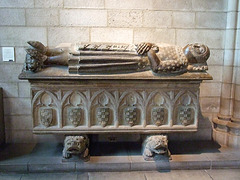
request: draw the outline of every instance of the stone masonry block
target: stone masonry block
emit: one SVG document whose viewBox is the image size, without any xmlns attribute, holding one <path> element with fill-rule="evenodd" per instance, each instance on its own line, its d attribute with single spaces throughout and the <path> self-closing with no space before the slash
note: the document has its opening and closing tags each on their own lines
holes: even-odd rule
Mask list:
<svg viewBox="0 0 240 180">
<path fill-rule="evenodd" d="M 136 10 L 109 10 L 108 13 L 108 25 L 112 27 L 141 27 L 142 25 L 142 17 L 143 19 L 142 11 Z"/>
<path fill-rule="evenodd" d="M 30 84 L 29 82 L 22 82 L 21 80 L 21 83 L 18 83 L 19 91 L 19 97 L 29 97 L 30 99 L 30 87 L 31 89 Z"/>
<path fill-rule="evenodd" d="M 27 9 L 26 12 L 26 22 L 28 26 L 55 26 L 59 24 L 58 19 L 58 10 L 54 9 Z"/>
<path fill-rule="evenodd" d="M 194 28 L 195 26 L 195 13 L 189 12 L 173 12 L 173 21 L 172 25 L 173 27 L 182 28 Z"/>
<path fill-rule="evenodd" d="M 33 135 L 32 130 L 7 130 L 6 133 L 6 143 L 34 143 Z"/>
<path fill-rule="evenodd" d="M 53 142 L 60 143 L 64 142 L 65 136 L 61 134 L 33 134 L 33 135 L 34 142 L 43 143 L 51 143 Z"/>
<path fill-rule="evenodd" d="M 236 48 L 236 44 L 234 43 L 237 43 L 236 39 L 237 35 L 236 37 L 236 32 L 235 30 L 227 29 L 225 32 L 226 36 L 225 40 L 226 38 L 225 45 L 225 49 L 234 49 Z"/>
<path fill-rule="evenodd" d="M 31 113 L 31 99 L 29 98 L 4 98 L 4 114 L 7 115 L 30 115 Z"/>
<path fill-rule="evenodd" d="M 61 43 L 70 43 L 85 42 L 89 42 L 89 30 L 88 28 L 66 27 L 57 27 L 55 28 L 48 28 L 48 38 L 49 46 L 53 46 L 54 47 Z"/>
<path fill-rule="evenodd" d="M 235 50 L 234 55 L 235 53 L 235 58 L 239 60 L 238 61 L 234 61 L 233 65 L 234 63 L 234 66 L 236 66 L 240 67 L 240 50 L 238 49 L 239 50 Z"/>
<path fill-rule="evenodd" d="M 5 116 L 5 129 L 8 130 L 32 130 L 33 125 L 32 124 L 32 116 L 30 115 L 18 115 L 16 116 Z"/>
<path fill-rule="evenodd" d="M 1 64 L 0 67 L 0 82 L 4 82 L 8 83 L 13 82 L 18 82 L 19 80 L 18 81 L 18 76 L 22 70 L 23 66 L 21 64 L 17 64 L 13 63 L 15 64 Z"/>
<path fill-rule="evenodd" d="M 221 92 L 222 90 L 221 97 L 228 99 L 227 98 L 229 99 L 232 98 L 233 95 L 231 91 L 235 88 L 233 86 L 235 85 L 228 83 L 222 83 L 222 87 Z"/>
<path fill-rule="evenodd" d="M 3 25 L 19 26 L 23 25 L 24 27 L 25 23 L 25 13 L 24 9 L 0 9 L 0 16 L 1 18 L 0 25 L 4 26 Z"/>
<path fill-rule="evenodd" d="M 3 96 L 4 98 L 9 97 L 18 97 L 18 88 L 17 83 L 0 83 L 0 87 L 2 87 L 3 91 Z"/>
<path fill-rule="evenodd" d="M 221 96 L 221 84 L 220 82 L 218 83 L 202 83 L 200 89 L 200 97 Z"/>
<path fill-rule="evenodd" d="M 146 11 L 145 13 L 144 11 L 143 22 L 143 27 L 155 27 L 159 28 L 164 27 L 171 27 L 172 17 L 172 13 L 169 11 Z"/>
<path fill-rule="evenodd" d="M 104 8 L 104 0 L 93 0 L 89 1 L 81 0 L 64 0 L 64 8 Z"/>
<path fill-rule="evenodd" d="M 238 8 L 239 10 L 240 3 L 239 5 L 238 0 L 231 0 L 233 1 L 228 1 L 227 4 L 227 10 L 230 11 L 237 11 Z"/>
<path fill-rule="evenodd" d="M 220 97 L 202 97 L 204 98 L 200 98 L 200 104 L 202 112 L 209 112 L 214 113 L 214 112 L 218 113 L 219 112 L 220 102 Z"/>
<path fill-rule="evenodd" d="M 232 76 L 233 72 L 232 74 L 233 70 L 233 67 L 231 66 L 223 66 L 223 69 L 224 75 L 222 79 L 222 82 L 225 83 L 232 83 L 233 77 Z"/>
<path fill-rule="evenodd" d="M 220 108 L 220 112 L 219 113 L 223 115 L 231 115 L 231 108 L 233 101 L 232 99 L 226 98 L 221 98 L 220 105 L 219 104 Z"/>
<path fill-rule="evenodd" d="M 4 114 L 7 115 L 30 115 L 31 113 L 31 99 L 29 98 L 4 98 Z"/>
<path fill-rule="evenodd" d="M 24 63 L 25 61 L 26 52 L 24 47 L 15 47 L 15 53 L 16 57 L 15 55 L 16 61 L 16 63 Z M 26 46 L 28 45 L 27 43 Z"/>
<path fill-rule="evenodd" d="M 227 6 L 228 0 L 210 0 L 212 1 L 206 0 L 193 0 L 192 4 L 193 10 L 204 11 L 225 11 L 227 10 Z"/>
<path fill-rule="evenodd" d="M 222 75 L 223 73 L 222 66 L 208 66 L 209 70 L 208 68 L 208 73 L 212 75 L 213 79 L 211 82 L 221 82 L 222 80 Z"/>
<path fill-rule="evenodd" d="M 232 66 L 234 62 L 234 50 L 230 49 L 230 50 L 225 49 L 224 54 L 224 65 L 227 66 Z"/>
<path fill-rule="evenodd" d="M 60 10 L 60 25 L 65 26 L 107 26 L 107 11 L 105 10 L 89 10 L 75 9 L 71 9 L 69 10 Z"/>
<path fill-rule="evenodd" d="M 208 45 L 209 48 L 213 48 L 222 49 L 224 48 L 224 38 L 225 38 L 224 34 L 225 34 L 223 30 L 199 30 L 177 29 L 176 32 L 176 43 L 179 45 L 184 46 L 190 43 L 196 43 L 194 42 L 202 43 Z"/>
<path fill-rule="evenodd" d="M 223 57 L 225 52 L 223 51 L 225 50 L 219 50 L 211 49 L 210 52 L 211 50 L 210 54 L 211 54 L 207 62 L 208 65 L 221 65 L 222 67 L 223 63 Z"/>
<path fill-rule="evenodd" d="M 199 28 L 211 28 L 216 29 L 214 28 L 221 29 L 225 29 L 226 25 L 226 15 L 228 14 L 224 13 L 207 12 L 197 12 L 196 15 L 196 27 Z"/>
<path fill-rule="evenodd" d="M 63 7 L 63 0 L 56 0 L 52 1 L 46 0 L 35 0 L 35 7 L 46 8 L 51 8 L 56 7 L 58 8 Z"/>
<path fill-rule="evenodd" d="M 238 49 L 238 50 L 240 49 L 240 40 L 239 40 L 240 39 L 240 28 L 238 27 L 238 30 L 236 31 L 236 39 L 238 40 L 236 41 L 236 49 Z M 238 25 L 238 26 L 240 26 Z M 240 17 L 240 16 L 239 16 Z M 240 21 L 239 22 L 240 22 Z"/>
<path fill-rule="evenodd" d="M 238 11 L 237 26 L 237 28 L 240 29 L 240 11 Z M 240 7 L 240 2 L 239 5 Z"/>
<path fill-rule="evenodd" d="M 238 19 L 236 18 L 238 18 L 237 15 L 239 13 L 233 12 L 227 12 L 227 20 L 226 29 L 232 29 L 236 28 L 236 24 Z"/>
<path fill-rule="evenodd" d="M 240 90 L 240 85 L 236 85 L 235 88 L 235 99 L 239 101 L 240 101 L 240 92 L 239 94 Z"/>
<path fill-rule="evenodd" d="M 1 0 L 0 3 L 0 7 L 12 7 L 16 8 L 17 7 L 21 8 L 28 7 L 34 7 L 34 0 Z"/>
<path fill-rule="evenodd" d="M 30 40 L 40 41 L 45 44 L 47 43 L 47 41 L 46 28 L 34 27 L 0 27 L 0 35 L 1 33 L 0 40 L 0 46 L 24 46 L 28 45 L 25 43 Z"/>
<path fill-rule="evenodd" d="M 142 0 L 130 0 L 132 1 L 126 0 L 120 0 L 122 1 L 116 0 L 105 0 L 105 8 L 108 9 L 152 9 L 152 4 L 151 0 L 150 1 Z"/>
<path fill-rule="evenodd" d="M 128 28 L 93 28 L 91 31 L 91 42 L 98 42 L 115 43 L 132 43 L 133 35 L 133 30 Z"/>
<path fill-rule="evenodd" d="M 180 11 L 184 10 L 188 10 L 190 11 L 192 7 L 191 8 L 192 4 L 192 1 L 190 0 L 167 0 L 169 1 L 163 0 L 152 0 L 152 9 L 157 10 L 182 10 Z"/>
<path fill-rule="evenodd" d="M 238 85 L 240 85 L 240 77 L 239 79 L 240 75 L 240 67 L 234 67 L 235 74 L 234 77 L 236 80 L 235 84 Z"/>
<path fill-rule="evenodd" d="M 171 44 L 175 44 L 175 30 L 173 29 L 158 29 L 142 28 L 138 28 L 140 29 L 135 29 L 134 34 L 134 43 L 149 42 L 158 43 L 162 43 L 160 42 Z"/>
</svg>

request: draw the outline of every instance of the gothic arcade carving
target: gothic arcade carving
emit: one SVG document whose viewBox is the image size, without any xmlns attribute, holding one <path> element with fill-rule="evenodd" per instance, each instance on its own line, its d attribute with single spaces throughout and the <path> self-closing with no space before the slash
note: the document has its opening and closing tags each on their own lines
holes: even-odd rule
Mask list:
<svg viewBox="0 0 240 180">
<path fill-rule="evenodd" d="M 167 129 L 169 130 L 182 127 L 186 128 L 196 128 L 198 119 L 198 108 L 199 110 L 198 98 L 199 88 L 189 90 L 161 89 L 154 90 L 150 89 L 141 90 L 143 89 L 126 90 L 114 88 L 108 89 L 100 89 L 76 87 L 74 90 L 66 88 L 62 89 L 57 87 L 52 89 L 32 88 L 33 100 L 33 109 L 34 129 L 47 131 L 56 130 L 76 130 L 94 128 L 98 130 L 104 129 L 107 130 L 120 129 L 125 127 L 139 129 Z"/>
</svg>

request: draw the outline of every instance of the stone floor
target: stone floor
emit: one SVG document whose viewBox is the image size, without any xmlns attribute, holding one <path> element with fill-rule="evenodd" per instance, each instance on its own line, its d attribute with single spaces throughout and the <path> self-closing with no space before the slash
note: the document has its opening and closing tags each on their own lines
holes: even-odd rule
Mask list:
<svg viewBox="0 0 240 180">
<path fill-rule="evenodd" d="M 214 170 L 173 170 L 164 172 L 152 171 L 145 171 L 123 172 L 100 172 L 70 173 L 30 173 L 26 174 L 4 173 L 0 173 L 0 179 L 3 180 L 60 180 L 130 180 L 128 179 L 135 180 L 191 180 L 240 180 L 240 169 L 216 169 Z"/>
<path fill-rule="evenodd" d="M 95 171 L 101 177 L 107 177 L 109 175 L 100 172 L 119 172 L 117 177 L 126 176 L 131 176 L 128 171 L 134 171 L 130 173 L 137 177 L 138 176 L 145 177 L 148 179 L 155 177 L 159 173 L 160 176 L 176 176 L 186 171 L 183 171 L 175 171 L 178 170 L 194 170 L 192 171 L 186 172 L 186 177 L 192 173 L 196 173 L 196 177 L 201 176 L 209 178 L 211 173 L 216 174 L 215 172 L 223 172 L 214 169 L 237 169 L 231 171 L 236 172 L 240 171 L 240 151 L 233 149 L 219 146 L 211 141 L 207 141 L 187 142 L 173 142 L 169 143 L 169 148 L 172 154 L 172 160 L 165 159 L 161 157 L 157 157 L 152 161 L 144 161 L 141 155 L 141 144 L 136 142 L 137 143 L 92 143 L 90 149 L 91 158 L 89 162 L 75 161 L 76 160 L 63 161 L 61 154 L 62 148 L 62 144 L 50 143 L 52 144 L 8 144 L 0 148 L 0 173 L 21 173 L 19 174 L 7 174 L 1 176 L 14 176 L 26 178 L 31 177 L 31 173 L 60 173 L 67 172 L 63 176 L 84 177 L 94 178 L 96 175 Z M 136 173 L 136 171 L 157 171 L 155 172 L 148 172 Z M 54 177 L 60 174 L 50 174 Z M 46 175 L 40 174 L 38 178 Z M 113 174 L 109 173 L 110 176 L 116 176 Z"/>
</svg>

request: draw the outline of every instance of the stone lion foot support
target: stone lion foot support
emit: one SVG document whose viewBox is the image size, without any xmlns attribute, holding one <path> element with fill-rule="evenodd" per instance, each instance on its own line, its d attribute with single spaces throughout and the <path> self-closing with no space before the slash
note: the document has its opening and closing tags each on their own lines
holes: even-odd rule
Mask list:
<svg viewBox="0 0 240 180">
<path fill-rule="evenodd" d="M 77 135 L 73 135 L 71 136 L 66 136 L 64 141 L 63 158 L 68 159 L 72 157 L 72 155 L 78 156 L 80 160 L 81 159 L 85 161 L 88 161 L 90 159 L 89 150 L 89 139 L 86 135 L 82 136 Z"/>
<path fill-rule="evenodd" d="M 168 148 L 168 140 L 166 135 L 154 135 L 152 136 L 148 136 L 144 142 L 143 145 L 143 156 L 144 160 L 149 161 L 153 161 L 156 154 L 157 155 L 164 156 L 171 160 L 171 154 Z"/>
</svg>

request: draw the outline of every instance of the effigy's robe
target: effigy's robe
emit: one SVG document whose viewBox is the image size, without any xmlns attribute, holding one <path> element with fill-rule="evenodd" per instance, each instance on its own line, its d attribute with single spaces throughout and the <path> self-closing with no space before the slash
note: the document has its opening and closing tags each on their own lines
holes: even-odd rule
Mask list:
<svg viewBox="0 0 240 180">
<path fill-rule="evenodd" d="M 73 50 L 70 50 L 68 63 L 69 73 L 108 73 L 126 73 L 142 71 L 149 70 L 150 68 L 148 59 L 141 56 L 137 54 L 135 45 L 126 45 L 120 44 L 122 45 L 98 44 L 77 44 L 73 46 Z"/>
</svg>

